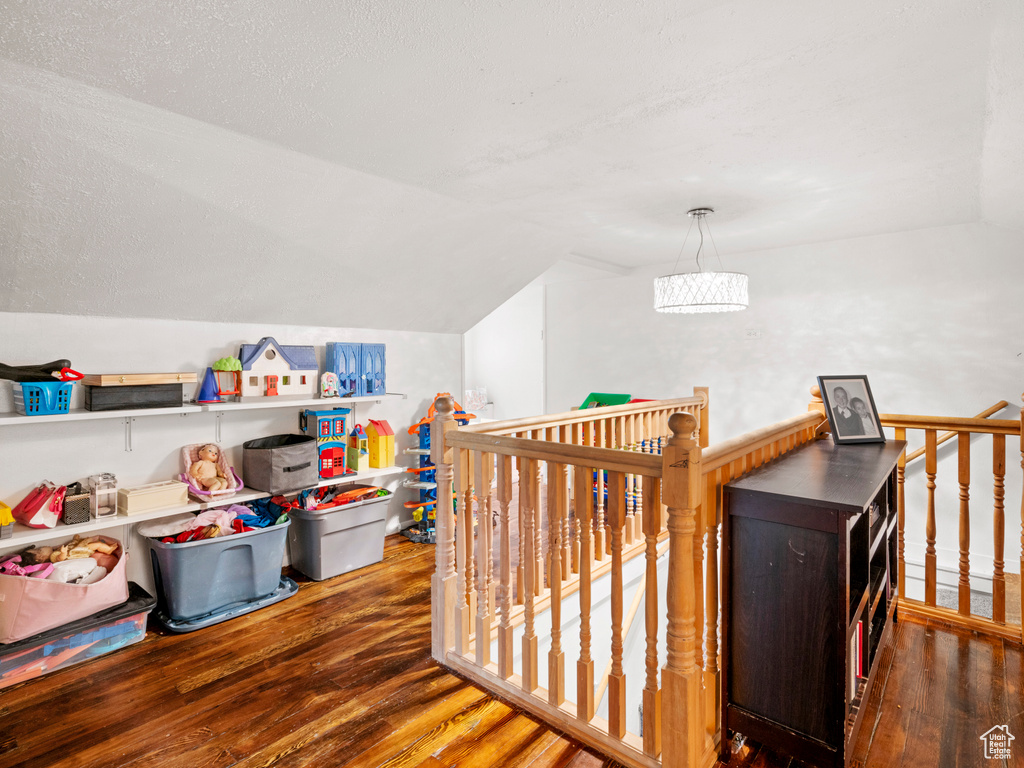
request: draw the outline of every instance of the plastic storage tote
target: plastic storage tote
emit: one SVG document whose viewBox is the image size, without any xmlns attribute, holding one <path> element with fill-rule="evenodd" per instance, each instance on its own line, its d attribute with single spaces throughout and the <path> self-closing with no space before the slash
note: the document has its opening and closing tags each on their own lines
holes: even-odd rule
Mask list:
<svg viewBox="0 0 1024 768">
<path fill-rule="evenodd" d="M 129 583 L 129 596 L 127 602 L 85 618 L 8 645 L 0 645 L 0 688 L 20 683 L 119 649 L 140 641 L 145 635 L 148 615 L 157 601 L 135 583 Z"/>
<path fill-rule="evenodd" d="M 290 510 L 289 550 L 291 563 L 294 568 L 314 580 L 320 581 L 382 561 L 387 503 L 392 498 L 390 494 L 321 510 Z"/>
<path fill-rule="evenodd" d="M 279 586 L 289 522 L 247 532 L 184 543 L 164 543 L 155 539 L 149 539 L 159 603 L 159 612 L 176 621 L 190 620 L 213 613 L 232 604 L 250 601 L 273 593 Z"/>
</svg>

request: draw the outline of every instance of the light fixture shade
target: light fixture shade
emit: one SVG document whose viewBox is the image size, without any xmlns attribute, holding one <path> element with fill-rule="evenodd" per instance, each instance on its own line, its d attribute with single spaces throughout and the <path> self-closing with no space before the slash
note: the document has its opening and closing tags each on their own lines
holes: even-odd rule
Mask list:
<svg viewBox="0 0 1024 768">
<path fill-rule="evenodd" d="M 683 273 L 659 277 L 654 279 L 655 301 L 655 311 L 670 313 L 706 313 L 745 310 L 748 305 L 748 276 L 742 273 L 728 272 L 702 272 Z"/>
</svg>

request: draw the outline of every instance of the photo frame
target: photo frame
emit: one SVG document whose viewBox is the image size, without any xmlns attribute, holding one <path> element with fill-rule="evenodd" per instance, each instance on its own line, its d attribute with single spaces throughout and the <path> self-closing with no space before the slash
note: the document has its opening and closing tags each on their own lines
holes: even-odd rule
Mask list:
<svg viewBox="0 0 1024 768">
<path fill-rule="evenodd" d="M 851 375 L 849 376 L 818 376 L 817 380 L 835 444 L 884 443 L 885 437 L 866 375 Z"/>
</svg>

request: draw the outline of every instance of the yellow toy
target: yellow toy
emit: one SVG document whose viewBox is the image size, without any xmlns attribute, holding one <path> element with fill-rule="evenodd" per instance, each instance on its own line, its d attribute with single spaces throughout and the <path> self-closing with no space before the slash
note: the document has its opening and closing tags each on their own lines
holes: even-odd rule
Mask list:
<svg viewBox="0 0 1024 768">
<path fill-rule="evenodd" d="M 361 425 L 357 424 L 348 437 L 348 444 L 346 458 L 348 468 L 357 472 L 365 472 L 371 467 L 369 451 L 367 445 L 368 441 L 366 433 Z"/>
<path fill-rule="evenodd" d="M 13 534 L 13 523 L 15 522 L 10 507 L 2 501 L 0 501 L 0 538 L 6 538 Z"/>
<path fill-rule="evenodd" d="M 387 420 L 376 420 L 370 419 L 366 431 L 369 444 L 369 466 L 376 468 L 384 468 L 394 466 L 395 462 L 395 452 L 394 433 Z"/>
</svg>

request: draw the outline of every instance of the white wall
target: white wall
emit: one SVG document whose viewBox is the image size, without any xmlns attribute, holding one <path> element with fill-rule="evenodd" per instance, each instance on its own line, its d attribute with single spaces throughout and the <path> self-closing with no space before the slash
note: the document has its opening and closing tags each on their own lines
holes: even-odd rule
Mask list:
<svg viewBox="0 0 1024 768">
<path fill-rule="evenodd" d="M 1011 403 L 997 418 L 1017 419 L 1024 382 L 1024 305 L 1018 295 L 1024 280 L 1024 233 L 978 224 L 927 229 L 744 254 L 722 253 L 724 268 L 750 275 L 750 308 L 744 312 L 709 315 L 665 315 L 653 312 L 653 277 L 670 272 L 671 265 L 637 270 L 628 275 L 547 284 L 544 311 L 546 338 L 546 412 L 559 412 L 578 404 L 589 391 L 623 392 L 653 398 L 687 395 L 696 384 L 710 386 L 712 443 L 806 410 L 817 374 L 866 374 L 881 412 L 970 416 L 1001 399 Z M 974 440 L 972 494 L 972 571 L 991 574 L 992 509 L 991 440 Z M 945 448 L 939 470 L 939 563 L 956 568 L 958 517 L 955 449 Z M 1008 440 L 1006 569 L 1019 570 L 1020 449 Z M 923 552 L 923 469 L 917 461 L 908 468 L 908 561 Z M 497 345 L 504 330 L 500 324 L 475 340 L 479 346 Z M 747 329 L 760 331 L 760 339 L 747 340 Z M 911 434 L 912 448 L 922 442 L 921 434 Z"/>
<path fill-rule="evenodd" d="M 468 389 L 486 388 L 489 400 L 494 403 L 493 418 L 502 419 L 532 416 L 545 412 L 544 393 L 544 304 L 545 286 L 535 282 L 526 287 L 498 308 L 464 335 L 465 355 L 465 382 Z"/>
<path fill-rule="evenodd" d="M 461 382 L 461 339 L 460 335 L 315 327 L 143 320 L 37 314 L 0 313 L 0 361 L 10 364 L 40 363 L 67 357 L 75 369 L 88 373 L 200 371 L 219 357 L 238 354 L 239 345 L 270 334 L 283 344 L 315 344 L 322 369 L 326 341 L 384 342 L 387 346 L 387 391 L 408 394 L 408 399 L 356 405 L 356 420 L 365 424 L 368 418 L 386 418 L 396 432 L 397 463 L 413 466 L 413 458 L 400 453 L 414 442 L 405 430 L 425 413 L 437 391 L 457 391 Z M 132 452 L 125 452 L 124 419 L 113 419 L 0 426 L 0 497 L 12 506 L 44 478 L 61 484 L 104 471 L 113 472 L 122 484 L 138 484 L 172 477 L 181 471 L 180 446 L 215 439 L 216 413 L 136 417 L 132 427 Z M 272 434 L 297 432 L 298 407 L 267 410 L 250 410 L 223 414 L 221 443 L 233 465 L 241 472 L 241 443 L 247 439 Z M 387 526 L 390 533 L 412 520 L 400 502 L 412 498 L 410 490 L 400 490 L 390 505 Z M 0 381 L 0 412 L 13 410 L 11 382 Z M 82 389 L 77 385 L 73 407 L 81 407 Z"/>
</svg>

